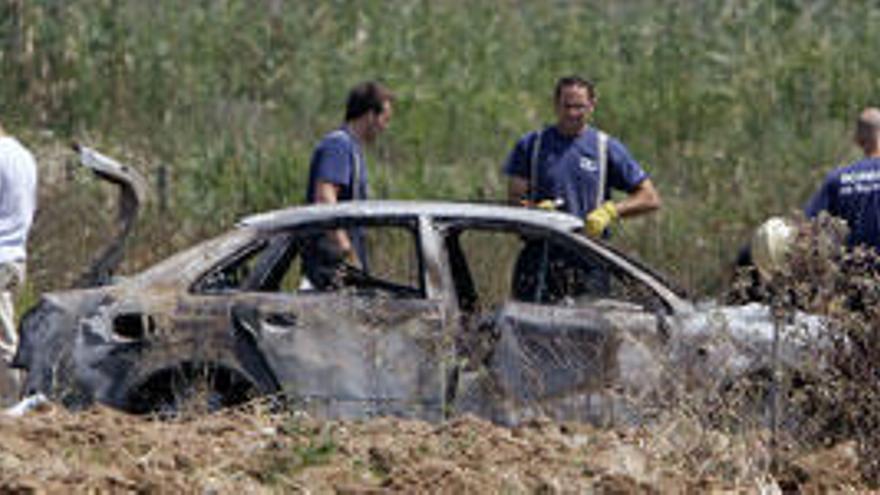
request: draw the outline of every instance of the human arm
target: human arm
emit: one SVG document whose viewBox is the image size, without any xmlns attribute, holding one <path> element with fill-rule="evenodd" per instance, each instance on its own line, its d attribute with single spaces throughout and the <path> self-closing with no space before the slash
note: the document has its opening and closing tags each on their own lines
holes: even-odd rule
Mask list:
<svg viewBox="0 0 880 495">
<path fill-rule="evenodd" d="M 516 205 L 518 206 L 523 204 L 523 199 L 528 197 L 529 191 L 529 183 L 528 179 L 522 177 L 511 175 L 508 182 L 508 202 L 512 205 Z"/>
<path fill-rule="evenodd" d="M 625 145 L 615 138 L 609 138 L 608 145 L 608 183 L 611 188 L 628 193 L 624 199 L 614 204 L 619 216 L 623 218 L 642 214 L 657 210 L 661 207 L 661 199 L 648 174 L 635 159 Z"/>
<path fill-rule="evenodd" d="M 536 146 L 537 137 L 538 133 L 530 133 L 519 140 L 515 145 L 509 154 L 503 166 L 503 172 L 508 178 L 508 192 L 507 199 L 509 204 L 520 206 L 529 206 L 529 201 L 532 195 L 531 186 L 531 171 L 532 147 Z"/>
<path fill-rule="evenodd" d="M 323 140 L 316 149 L 311 162 L 310 180 L 311 184 L 309 202 L 319 204 L 334 204 L 352 197 L 352 193 L 349 188 L 356 187 L 352 178 L 354 163 L 353 157 L 355 153 L 350 142 L 342 131 L 335 131 Z M 345 229 L 335 229 L 327 231 L 326 236 L 337 252 L 345 261 L 356 266 L 360 266 L 351 238 Z"/>
<path fill-rule="evenodd" d="M 659 195 L 648 175 L 632 156 L 627 148 L 618 140 L 611 138 L 608 143 L 608 180 L 611 188 L 627 191 L 627 195 L 623 200 L 616 202 L 609 200 L 604 202 L 588 213 L 585 219 L 585 229 L 588 235 L 595 237 L 601 236 L 610 224 L 620 218 L 640 215 L 659 209 L 662 203 Z"/>
<path fill-rule="evenodd" d="M 649 179 L 644 179 L 630 193 L 625 199 L 619 202 L 607 201 L 588 213 L 585 219 L 584 227 L 587 234 L 592 237 L 600 237 L 610 225 L 619 218 L 635 216 L 650 212 L 660 208 L 661 202 L 659 195 Z"/>
<path fill-rule="evenodd" d="M 646 178 L 641 182 L 621 201 L 614 203 L 615 208 L 618 214 L 622 218 L 635 216 L 654 211 L 659 209 L 662 205 L 662 201 L 658 192 L 654 186 L 651 180 Z"/>
<path fill-rule="evenodd" d="M 360 266 L 357 255 L 354 249 L 351 241 L 345 229 L 336 229 L 327 233 L 332 240 L 335 245 L 344 256 L 346 261 L 356 266 Z M 317 180 L 315 184 L 315 203 L 334 204 L 338 202 L 340 185 L 321 180 Z"/>
<path fill-rule="evenodd" d="M 818 216 L 821 211 L 827 211 L 832 215 L 837 214 L 832 209 L 833 200 L 836 198 L 836 190 L 833 172 L 826 177 L 818 190 L 812 196 L 804 208 L 804 213 L 807 218 L 814 218 Z"/>
</svg>

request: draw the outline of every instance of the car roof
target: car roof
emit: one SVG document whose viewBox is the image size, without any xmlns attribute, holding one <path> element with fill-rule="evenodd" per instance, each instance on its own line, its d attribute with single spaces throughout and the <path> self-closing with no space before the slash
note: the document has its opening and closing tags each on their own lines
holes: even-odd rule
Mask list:
<svg viewBox="0 0 880 495">
<path fill-rule="evenodd" d="M 519 222 L 556 230 L 570 231 L 583 227 L 583 220 L 566 213 L 510 206 L 500 204 L 432 201 L 373 200 L 367 201 L 349 201 L 332 204 L 317 204 L 293 207 L 247 216 L 238 223 L 239 227 L 250 227 L 258 229 L 274 229 L 287 227 L 306 222 L 329 220 L 344 217 L 371 218 L 417 216 L 474 219 L 489 221 L 506 221 Z"/>
<path fill-rule="evenodd" d="M 240 245 L 259 233 L 289 228 L 312 222 L 331 221 L 348 218 L 436 218 L 480 222 L 509 222 L 541 229 L 569 233 L 581 229 L 583 224 L 577 217 L 563 213 L 494 204 L 418 201 L 377 201 L 373 200 L 292 207 L 248 216 L 239 221 L 236 228 L 215 238 L 204 241 L 160 262 L 131 279 L 131 283 L 164 283 L 168 281 L 173 285 L 178 284 L 181 278 L 191 278 L 207 265 L 215 262 L 229 251 L 228 247 Z M 593 248 L 610 256 L 612 261 L 622 266 L 629 266 L 637 278 L 649 277 L 654 280 L 645 282 L 664 294 L 664 299 L 674 308 L 681 308 L 688 303 L 682 291 L 649 267 L 610 246 L 590 238 L 577 236 L 581 242 L 591 244 Z"/>
<path fill-rule="evenodd" d="M 446 218 L 487 222 L 513 222 L 539 228 L 571 233 L 583 228 L 583 220 L 571 214 L 532 208 L 526 208 L 495 203 L 484 203 L 441 201 L 370 200 L 366 201 L 347 201 L 334 204 L 317 204 L 298 206 L 247 216 L 238 223 L 239 228 L 262 230 L 283 229 L 309 222 L 331 221 L 342 218 L 373 218 L 418 217 Z M 608 244 L 585 238 L 583 242 L 589 243 L 602 252 L 608 252 L 652 276 L 678 298 L 686 298 L 685 291 L 648 265 Z"/>
</svg>

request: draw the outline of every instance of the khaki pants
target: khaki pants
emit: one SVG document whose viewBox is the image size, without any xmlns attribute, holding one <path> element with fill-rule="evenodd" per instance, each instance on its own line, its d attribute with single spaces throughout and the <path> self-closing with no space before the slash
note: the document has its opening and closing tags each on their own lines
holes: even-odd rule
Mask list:
<svg viewBox="0 0 880 495">
<path fill-rule="evenodd" d="M 24 284 L 26 271 L 24 261 L 13 261 L 11 262 L 0 263 L 0 358 L 8 364 L 12 361 L 18 342 L 18 333 L 15 320 L 14 307 L 14 294 Z"/>
</svg>

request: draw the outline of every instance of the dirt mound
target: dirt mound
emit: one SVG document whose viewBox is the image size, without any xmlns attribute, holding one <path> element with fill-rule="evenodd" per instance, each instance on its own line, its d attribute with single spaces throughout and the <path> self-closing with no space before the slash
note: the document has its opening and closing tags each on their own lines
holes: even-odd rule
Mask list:
<svg viewBox="0 0 880 495">
<path fill-rule="evenodd" d="M 857 487 L 857 463 L 853 447 L 844 445 L 791 462 L 777 479 L 768 476 L 763 461 L 766 448 L 760 437 L 737 440 L 695 429 L 694 423 L 682 421 L 640 430 L 598 430 L 586 425 L 536 421 L 510 430 L 472 417 L 463 417 L 441 424 L 386 418 L 360 422 L 324 422 L 293 414 L 269 414 L 259 406 L 183 420 L 161 421 L 130 416 L 99 407 L 78 414 L 46 405 L 19 418 L 0 417 L 0 491 L 29 492 L 157 491 L 162 492 L 294 492 L 383 493 L 387 492 L 494 493 L 641 492 L 755 490 L 786 488 L 837 490 Z"/>
</svg>

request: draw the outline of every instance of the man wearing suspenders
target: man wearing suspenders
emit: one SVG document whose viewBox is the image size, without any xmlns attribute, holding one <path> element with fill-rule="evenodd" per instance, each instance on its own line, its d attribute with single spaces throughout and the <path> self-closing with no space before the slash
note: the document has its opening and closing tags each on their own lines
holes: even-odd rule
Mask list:
<svg viewBox="0 0 880 495">
<path fill-rule="evenodd" d="M 389 124 L 392 112 L 393 94 L 380 83 L 369 81 L 357 85 L 349 92 L 343 126 L 325 135 L 315 149 L 310 162 L 310 172 L 306 199 L 306 203 L 336 203 L 341 201 L 364 200 L 368 195 L 368 172 L 362 146 L 373 143 Z M 360 233 L 355 229 L 337 229 L 319 237 L 307 247 L 303 255 L 305 276 L 314 287 L 323 290 L 339 286 L 339 267 L 342 262 L 365 269 L 365 251 Z"/>
<path fill-rule="evenodd" d="M 605 236 L 610 225 L 618 219 L 642 214 L 658 209 L 662 202 L 648 175 L 634 159 L 622 143 L 587 124 L 596 104 L 595 86 L 589 81 L 579 76 L 567 76 L 557 81 L 554 93 L 554 101 L 557 120 L 555 124 L 527 134 L 518 141 L 508 157 L 503 170 L 509 178 L 508 196 L 512 204 L 555 208 L 583 218 L 586 233 L 593 237 Z M 620 201 L 611 201 L 610 189 L 620 190 L 628 194 Z M 537 252 L 533 245 L 530 254 Z"/>
<path fill-rule="evenodd" d="M 590 236 L 600 236 L 614 220 L 657 210 L 662 202 L 649 177 L 632 157 L 626 147 L 617 140 L 587 124 L 596 104 L 594 84 L 576 75 L 559 79 L 556 85 L 554 99 L 557 120 L 556 124 L 528 134 L 519 140 L 507 160 L 503 171 L 509 176 L 509 198 L 512 203 L 536 205 L 543 201 L 552 201 L 560 209 L 585 219 L 585 228 Z M 619 202 L 609 201 L 610 188 L 625 191 L 628 195 Z"/>
</svg>

